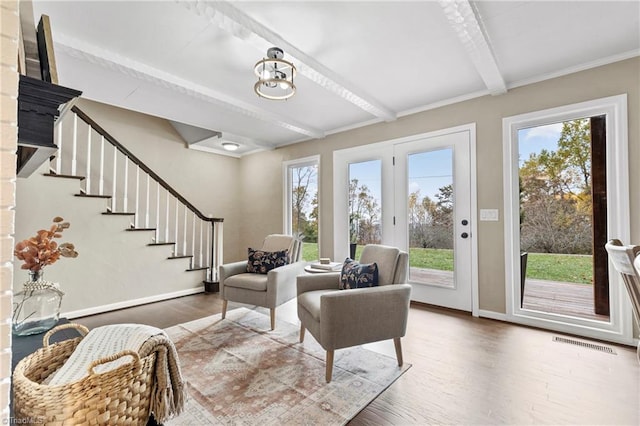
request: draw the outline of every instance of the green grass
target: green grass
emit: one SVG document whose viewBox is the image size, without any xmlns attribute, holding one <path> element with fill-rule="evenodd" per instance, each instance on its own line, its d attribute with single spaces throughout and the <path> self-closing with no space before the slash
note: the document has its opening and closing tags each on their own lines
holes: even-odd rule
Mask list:
<svg viewBox="0 0 640 426">
<path fill-rule="evenodd" d="M 318 250 L 318 244 L 316 243 L 303 243 L 303 246 L 302 259 L 306 261 L 312 261 L 317 260 L 319 259 Z"/>
<path fill-rule="evenodd" d="M 410 266 L 413 267 L 449 271 L 453 271 L 454 262 L 453 261 L 453 250 L 447 249 L 433 249 L 411 248 L 409 253 L 410 255 Z"/>
<path fill-rule="evenodd" d="M 529 253 L 527 264 L 527 277 L 536 279 L 587 284 L 592 284 L 592 256 L 588 255 L 555 254 L 535 253 Z"/>
<path fill-rule="evenodd" d="M 588 284 L 592 284 L 592 256 L 588 255 L 555 254 L 537 253 L 529 253 L 527 264 L 527 278 L 556 281 Z M 453 251 L 445 249 L 432 249 L 410 248 L 410 266 L 415 267 L 449 271 L 453 271 Z M 316 243 L 304 243 L 303 252 L 303 259 L 310 261 L 318 259 L 318 247 Z M 355 258 L 359 258 L 363 246 L 358 246 Z"/>
</svg>

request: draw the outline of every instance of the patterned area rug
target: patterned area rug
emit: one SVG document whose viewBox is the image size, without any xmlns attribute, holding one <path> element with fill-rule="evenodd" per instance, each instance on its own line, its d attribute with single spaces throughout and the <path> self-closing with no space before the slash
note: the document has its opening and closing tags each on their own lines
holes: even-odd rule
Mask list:
<svg viewBox="0 0 640 426">
<path fill-rule="evenodd" d="M 226 320 L 217 315 L 172 327 L 166 330 L 178 349 L 183 376 L 187 379 L 189 394 L 185 412 L 165 424 L 170 425 L 275 425 L 296 424 L 319 425 L 339 425 L 347 423 L 410 367 L 406 362 L 402 368 L 398 367 L 396 359 L 359 347 L 336 350 L 332 381 L 328 385 L 325 381 L 325 352 L 310 334 L 306 335 L 304 344 L 299 344 L 299 328 L 290 323 L 278 322 L 274 331 L 270 331 L 269 316 L 244 308 L 228 311 Z"/>
</svg>

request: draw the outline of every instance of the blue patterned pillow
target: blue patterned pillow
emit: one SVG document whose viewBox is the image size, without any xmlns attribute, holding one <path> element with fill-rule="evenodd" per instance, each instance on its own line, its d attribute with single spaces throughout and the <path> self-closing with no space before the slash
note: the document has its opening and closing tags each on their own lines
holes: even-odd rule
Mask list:
<svg viewBox="0 0 640 426">
<path fill-rule="evenodd" d="M 344 262 L 341 273 L 340 280 L 339 289 L 351 289 L 378 286 L 378 268 L 376 263 L 368 264 L 362 264 L 347 257 Z"/>
<path fill-rule="evenodd" d="M 270 252 L 248 248 L 248 253 L 247 272 L 252 273 L 266 274 L 271 270 L 278 267 L 283 266 L 289 263 L 288 250 Z"/>
</svg>

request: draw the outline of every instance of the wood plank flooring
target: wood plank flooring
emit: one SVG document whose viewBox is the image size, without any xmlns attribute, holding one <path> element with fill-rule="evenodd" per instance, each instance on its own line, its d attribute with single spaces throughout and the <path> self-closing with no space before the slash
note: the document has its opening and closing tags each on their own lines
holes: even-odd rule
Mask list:
<svg viewBox="0 0 640 426">
<path fill-rule="evenodd" d="M 410 369 L 351 421 L 351 425 L 495 424 L 573 424 L 640 425 L 640 365 L 636 359 L 635 348 L 591 341 L 613 348 L 616 354 L 610 354 L 574 344 L 554 342 L 553 337 L 561 334 L 471 316 L 465 313 L 417 305 L 410 309 L 407 335 L 402 341 L 405 362 L 413 365 Z M 205 293 L 73 320 L 91 328 L 110 323 L 139 322 L 163 328 L 221 312 L 220 295 Z M 295 299 L 277 308 L 277 319 L 297 323 Z M 394 346 L 391 340 L 365 346 L 394 357 Z M 577 341 L 589 341 L 584 339 L 564 336 Z M 230 309 L 241 306 L 229 302 Z M 268 310 L 256 308 L 267 315 Z"/>
</svg>

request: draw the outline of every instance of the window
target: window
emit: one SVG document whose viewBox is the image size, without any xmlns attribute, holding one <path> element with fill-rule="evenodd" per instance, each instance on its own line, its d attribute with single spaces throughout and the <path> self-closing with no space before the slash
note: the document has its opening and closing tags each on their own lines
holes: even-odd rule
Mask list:
<svg viewBox="0 0 640 426">
<path fill-rule="evenodd" d="M 285 162 L 284 166 L 285 186 L 285 218 L 284 229 L 286 233 L 303 237 L 303 247 L 302 260 L 310 261 L 319 259 L 318 230 L 318 214 L 319 210 L 318 181 L 319 158 L 318 156 L 303 159 Z"/>
</svg>

